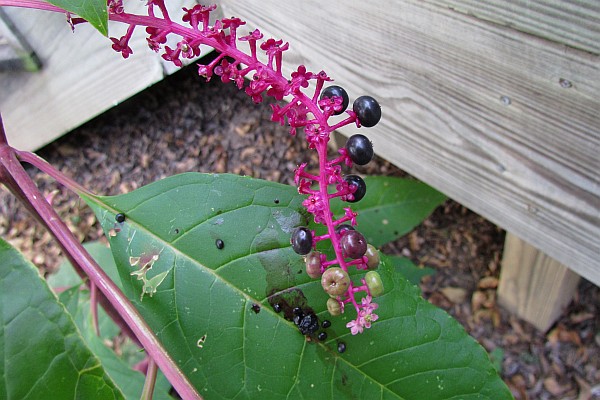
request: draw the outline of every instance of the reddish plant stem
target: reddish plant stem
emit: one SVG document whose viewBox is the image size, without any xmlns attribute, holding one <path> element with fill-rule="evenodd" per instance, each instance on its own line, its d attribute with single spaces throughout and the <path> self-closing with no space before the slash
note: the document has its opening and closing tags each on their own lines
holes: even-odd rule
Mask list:
<svg viewBox="0 0 600 400">
<path fill-rule="evenodd" d="M 186 399 L 201 399 L 199 395 L 191 384 L 180 370 L 130 301 L 107 275 L 73 235 L 41 193 L 21 165 L 17 158 L 14 150 L 8 144 L 0 115 L 0 179 L 25 205 L 28 209 L 53 235 L 73 265 L 78 265 L 105 296 L 111 304 L 135 334 L 148 354 L 152 357 L 179 394 Z"/>
</svg>

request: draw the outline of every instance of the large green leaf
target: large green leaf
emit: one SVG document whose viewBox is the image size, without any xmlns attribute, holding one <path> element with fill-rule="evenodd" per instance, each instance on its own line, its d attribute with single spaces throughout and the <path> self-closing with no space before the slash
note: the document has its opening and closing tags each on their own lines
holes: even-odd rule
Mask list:
<svg viewBox="0 0 600 400">
<path fill-rule="evenodd" d="M 107 37 L 108 31 L 108 21 L 107 0 L 46 0 L 50 3 L 65 10 L 77 15 L 86 20 L 102 34 Z"/>
<path fill-rule="evenodd" d="M 367 187 L 367 195 L 359 202 L 352 204 L 352 208 L 359 213 L 357 220 L 357 227 L 370 243 L 377 247 L 392 241 L 406 234 L 423 221 L 432 211 L 447 199 L 444 195 L 424 183 L 411 179 L 381 176 L 366 176 L 364 180 Z M 332 204 L 332 209 L 336 215 L 343 215 L 342 207 L 347 207 L 347 203 L 335 200 Z"/>
<path fill-rule="evenodd" d="M 120 331 L 116 324 L 111 320 L 101 307 L 98 307 L 98 324 L 101 336 L 97 336 L 92 321 L 92 316 L 90 310 L 90 294 L 88 289 L 83 287 L 81 278 L 77 275 L 69 262 L 65 261 L 60 265 L 58 273 L 48 278 L 48 283 L 54 288 L 73 287 L 60 293 L 59 299 L 73 318 L 87 345 L 101 361 L 107 373 L 113 379 L 128 400 L 139 398 L 142 392 L 145 380 L 145 376 L 132 368 L 121 350 L 123 357 L 118 357 L 113 350 L 105 345 L 104 341 L 113 341 Z M 118 280 L 118 272 L 110 250 L 107 246 L 99 242 L 89 242 L 83 246 L 103 268 L 113 280 Z M 171 386 L 163 375 L 159 373 L 156 384 L 153 398 L 157 400 L 166 400 L 171 398 L 168 394 Z M 135 357 L 139 362 L 143 357 L 143 353 L 133 345 L 125 347 L 139 353 L 141 357 Z M 129 344 L 129 340 L 124 343 Z"/>
<path fill-rule="evenodd" d="M 190 173 L 168 178 L 124 195 L 112 197 L 83 197 L 95 211 L 109 238 L 118 268 L 123 288 L 181 368 L 201 393 L 209 399 L 246 398 L 276 399 L 316 397 L 326 399 L 353 398 L 418 399 L 501 399 L 510 398 L 510 394 L 492 366 L 486 353 L 450 316 L 420 298 L 415 288 L 385 263 L 380 269 L 387 292 L 378 299 L 380 319 L 362 335 L 352 336 L 344 324 L 354 317 L 351 310 L 339 318 L 329 318 L 325 308 L 327 297 L 318 281 L 311 280 L 303 270 L 303 260 L 290 249 L 289 236 L 294 227 L 307 222 L 300 206 L 302 199 L 293 187 L 232 175 L 210 175 Z M 312 308 L 320 319 L 331 319 L 328 339 L 322 342 L 305 338 L 290 320 L 293 307 Z M 341 354 L 336 351 L 339 340 L 347 344 L 347 351 Z M 125 223 L 115 223 L 115 215 L 120 212 L 126 215 Z M 280 303 L 285 311 L 277 314 L 270 305 Z M 214 244 L 217 239 L 223 240 L 225 246 L 221 250 Z"/>
<path fill-rule="evenodd" d="M 0 238 L 0 399 L 122 399 L 123 395 L 107 375 L 99 361 L 86 346 L 70 316 L 38 274 L 34 266 L 28 262 L 14 249 Z"/>
</svg>

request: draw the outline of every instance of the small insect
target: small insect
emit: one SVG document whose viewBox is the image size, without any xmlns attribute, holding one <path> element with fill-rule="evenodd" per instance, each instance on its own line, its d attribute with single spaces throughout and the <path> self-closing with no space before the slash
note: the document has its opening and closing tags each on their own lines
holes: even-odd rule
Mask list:
<svg viewBox="0 0 600 400">
<path fill-rule="evenodd" d="M 320 332 L 318 335 L 319 342 L 320 341 L 325 341 L 327 338 L 327 333 L 325 332 Z"/>
<path fill-rule="evenodd" d="M 338 344 L 337 351 L 340 353 L 344 353 L 346 349 L 346 344 L 343 342 L 339 342 Z"/>
<path fill-rule="evenodd" d="M 224 243 L 222 239 L 216 239 L 215 244 L 218 250 L 219 249 L 223 249 L 224 247 Z"/>
<path fill-rule="evenodd" d="M 253 303 L 251 307 L 252 311 L 254 311 L 257 315 L 260 312 L 261 308 L 259 304 Z"/>
<path fill-rule="evenodd" d="M 125 220 L 126 219 L 125 214 L 121 213 L 117 213 L 119 214 L 116 214 L 115 219 L 117 223 L 123 223 Z"/>
<path fill-rule="evenodd" d="M 330 327 L 331 326 L 331 322 L 328 320 L 324 320 L 323 319 L 321 327 L 325 329 Z"/>
<path fill-rule="evenodd" d="M 277 303 L 273 305 L 273 308 L 276 313 L 278 313 L 282 311 L 282 306 L 278 303 Z"/>
</svg>

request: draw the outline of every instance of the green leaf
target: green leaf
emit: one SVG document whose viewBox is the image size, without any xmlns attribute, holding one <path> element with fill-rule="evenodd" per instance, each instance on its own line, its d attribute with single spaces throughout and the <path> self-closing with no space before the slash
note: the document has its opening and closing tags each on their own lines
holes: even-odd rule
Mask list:
<svg viewBox="0 0 600 400">
<path fill-rule="evenodd" d="M 318 280 L 311 280 L 304 271 L 302 258 L 291 250 L 289 239 L 293 227 L 307 223 L 301 204 L 303 199 L 293 187 L 232 175 L 211 175 L 191 173 L 171 177 L 124 195 L 109 197 L 83 197 L 95 212 L 109 238 L 124 290 L 184 372 L 204 397 L 212 399 L 239 398 L 283 399 L 316 397 L 326 399 L 354 398 L 417 399 L 508 399 L 511 395 L 492 366 L 486 353 L 450 316 L 420 298 L 414 286 L 394 272 L 393 266 L 384 263 L 380 269 L 387 292 L 378 299 L 380 319 L 362 335 L 352 336 L 344 325 L 355 316 L 352 310 L 336 318 L 330 318 L 325 305 L 327 298 Z M 293 307 L 314 310 L 321 320 L 331 319 L 327 341 L 307 340 L 290 321 Z M 144 281 L 166 273 L 154 293 L 144 293 Z M 339 340 L 347 343 L 347 351 L 341 354 L 336 351 Z M 115 214 L 126 214 L 125 223 L 115 223 Z M 270 306 L 276 303 L 282 305 L 284 311 L 278 314 Z M 214 244 L 217 239 L 223 240 L 225 246 L 221 250 Z"/>
<path fill-rule="evenodd" d="M 53 399 L 122 399 L 123 395 L 107 375 L 100 362 L 86 346 L 72 319 L 39 275 L 35 267 L 25 260 L 21 254 L 0 239 L 0 315 L 2 319 L 0 327 L 0 398 L 15 399 L 47 399 L 50 393 Z"/>
<path fill-rule="evenodd" d="M 367 188 L 367 195 L 359 202 L 352 204 L 352 209 L 358 213 L 357 222 L 357 227 L 371 245 L 378 247 L 395 240 L 409 232 L 423 221 L 432 211 L 446 200 L 445 196 L 441 193 L 421 182 L 411 179 L 380 176 L 368 176 L 364 178 Z M 336 199 L 332 204 L 332 209 L 337 216 L 343 215 L 343 208 L 349 205 Z"/>
<path fill-rule="evenodd" d="M 47 0 L 48 2 L 69 12 L 77 15 L 86 20 L 104 36 L 108 36 L 108 17 L 107 4 L 106 0 Z"/>
<path fill-rule="evenodd" d="M 129 363 L 124 357 L 118 357 L 113 350 L 107 347 L 103 341 L 113 341 L 120 331 L 118 327 L 108 316 L 100 306 L 98 306 L 98 315 L 100 338 L 96 335 L 90 310 L 90 297 L 89 290 L 83 288 L 81 279 L 69 262 L 65 261 L 59 267 L 58 273 L 54 274 L 47 279 L 51 287 L 61 289 L 71 286 L 71 288 L 60 293 L 59 298 L 73 318 L 87 345 L 101 361 L 107 373 L 122 391 L 126 398 L 130 399 L 139 398 L 142 392 L 145 378 L 140 372 L 132 369 L 133 365 Z M 110 249 L 105 245 L 97 241 L 85 243 L 84 247 L 103 268 L 112 279 L 118 281 L 118 272 Z M 171 386 L 163 375 L 159 373 L 155 387 L 153 398 L 163 400 L 172 399 L 168 394 Z M 141 361 L 143 354 L 133 343 L 131 352 L 137 351 L 139 355 L 134 361 Z"/>
<path fill-rule="evenodd" d="M 388 255 L 388 261 L 394 266 L 395 270 L 399 273 L 405 278 L 413 285 L 419 285 L 422 278 L 429 275 L 432 275 L 436 272 L 435 269 L 427 267 L 420 267 L 416 265 L 408 258 L 404 257 L 394 256 Z"/>
</svg>

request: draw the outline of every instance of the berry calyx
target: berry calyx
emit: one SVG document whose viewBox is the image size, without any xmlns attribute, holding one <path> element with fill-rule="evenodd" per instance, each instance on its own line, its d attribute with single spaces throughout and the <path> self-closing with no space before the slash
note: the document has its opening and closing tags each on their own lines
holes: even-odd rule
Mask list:
<svg viewBox="0 0 600 400">
<path fill-rule="evenodd" d="M 334 85 L 335 86 L 330 86 L 324 89 L 320 97 L 320 101 L 326 98 L 338 97 L 342 98 L 342 108 L 338 111 L 334 112 L 334 115 L 338 115 L 343 113 L 347 109 L 349 102 L 349 98 L 347 93 L 342 87 Z"/>
<path fill-rule="evenodd" d="M 350 200 L 345 200 L 351 203 L 354 203 L 359 201 L 365 196 L 366 192 L 366 184 L 362 178 L 357 175 L 347 175 L 343 178 L 349 185 L 356 186 L 355 190 L 352 194 L 354 199 Z"/>
<path fill-rule="evenodd" d="M 338 267 L 331 267 L 325 270 L 321 278 L 321 283 L 323 288 L 329 295 L 334 296 L 339 296 L 345 293 L 349 286 L 351 281 L 347 272 L 342 269 Z"/>
<path fill-rule="evenodd" d="M 313 239 L 311 231 L 305 227 L 298 227 L 294 229 L 291 238 L 291 242 L 293 250 L 298 254 L 302 255 L 306 255 L 311 251 L 313 243 Z"/>
<path fill-rule="evenodd" d="M 347 151 L 348 155 L 355 164 L 360 165 L 365 165 L 371 161 L 374 155 L 373 147 L 371 141 L 365 136 L 361 134 L 355 134 L 348 139 L 346 143 L 345 147 Z"/>
<path fill-rule="evenodd" d="M 367 246 L 367 251 L 366 249 L 365 255 L 367 258 L 367 266 L 369 270 L 373 270 L 378 268 L 380 261 L 380 257 L 379 252 L 373 245 L 369 244 Z"/>
<path fill-rule="evenodd" d="M 368 288 L 371 296 L 376 297 L 381 295 L 384 291 L 384 287 L 380 276 L 378 272 L 374 271 L 368 271 L 364 278 Z"/>
<path fill-rule="evenodd" d="M 318 278 L 322 275 L 321 268 L 322 267 L 321 260 L 321 252 L 313 251 L 308 254 L 305 259 L 306 269 L 307 274 L 313 279 Z"/>
<path fill-rule="evenodd" d="M 343 256 L 355 259 L 361 258 L 366 252 L 367 250 L 367 242 L 363 235 L 357 231 L 348 231 L 341 237 L 340 242 L 342 249 Z"/>
<path fill-rule="evenodd" d="M 328 312 L 333 316 L 339 316 L 341 313 L 341 308 L 340 304 L 337 300 L 333 298 L 329 298 L 326 304 Z"/>
<path fill-rule="evenodd" d="M 369 96 L 361 96 L 354 101 L 353 106 L 353 110 L 357 117 L 361 125 L 365 127 L 370 127 L 374 126 L 378 123 L 381 118 L 381 108 L 379 104 L 373 97 Z"/>
</svg>

